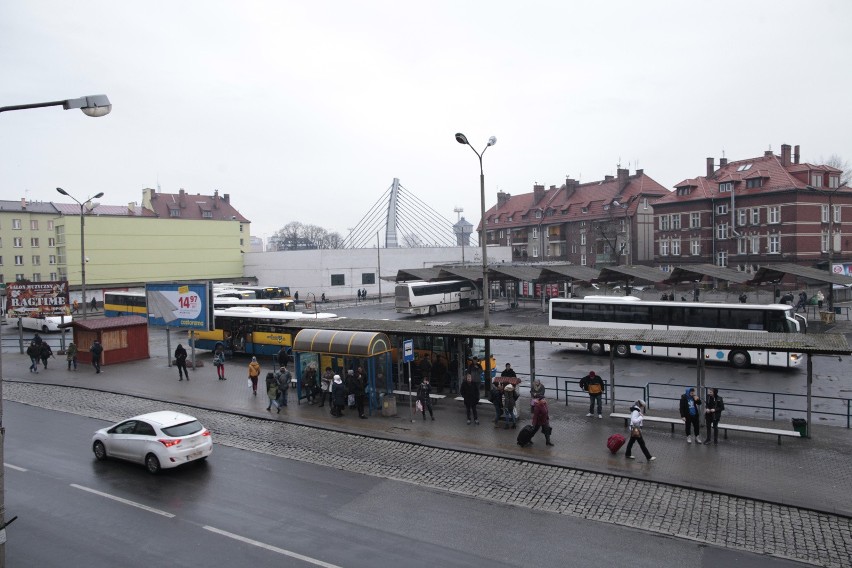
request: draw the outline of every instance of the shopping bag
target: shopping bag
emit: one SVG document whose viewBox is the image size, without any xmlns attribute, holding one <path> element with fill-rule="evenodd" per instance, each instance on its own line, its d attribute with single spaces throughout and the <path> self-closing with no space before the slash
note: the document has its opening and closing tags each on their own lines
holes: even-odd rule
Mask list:
<svg viewBox="0 0 852 568">
<path fill-rule="evenodd" d="M 348 406 L 351 408 L 355 406 L 355 395 L 353 394 L 349 394 L 348 397 Z"/>
<path fill-rule="evenodd" d="M 418 399 L 416 402 L 416 411 L 419 412 L 423 412 L 423 406 L 420 400 Z"/>
<path fill-rule="evenodd" d="M 253 388 L 252 387 L 252 383 L 251 379 L 247 379 L 247 384 L 249 389 Z"/>
</svg>

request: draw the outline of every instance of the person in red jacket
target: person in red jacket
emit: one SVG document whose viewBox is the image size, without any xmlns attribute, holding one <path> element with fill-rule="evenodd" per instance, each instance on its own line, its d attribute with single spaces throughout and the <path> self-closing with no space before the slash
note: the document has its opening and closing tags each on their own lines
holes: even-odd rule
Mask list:
<svg viewBox="0 0 852 568">
<path fill-rule="evenodd" d="M 531 423 L 534 428 L 533 436 L 541 429 L 545 437 L 547 447 L 548 446 L 554 446 L 550 439 L 550 437 L 552 430 L 549 423 L 549 414 L 548 405 L 546 400 L 543 396 L 536 399 L 532 409 L 532 416 Z"/>
</svg>

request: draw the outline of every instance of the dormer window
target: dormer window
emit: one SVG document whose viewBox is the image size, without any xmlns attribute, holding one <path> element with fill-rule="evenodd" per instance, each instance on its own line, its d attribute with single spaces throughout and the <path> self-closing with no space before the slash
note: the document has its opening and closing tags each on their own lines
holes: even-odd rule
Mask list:
<svg viewBox="0 0 852 568">
<path fill-rule="evenodd" d="M 542 216 L 542 211 L 540 210 L 536 210 L 535 213 L 535 217 L 536 219 L 540 219 Z"/>
<path fill-rule="evenodd" d="M 169 209 L 170 217 L 180 217 L 180 209 L 178 208 Z"/>
<path fill-rule="evenodd" d="M 582 207 L 581 209 L 581 213 L 588 213 L 588 207 Z"/>
<path fill-rule="evenodd" d="M 830 175 L 829 178 L 829 188 L 834 189 L 839 188 L 840 186 L 840 180 L 839 176 L 834 175 Z"/>
<path fill-rule="evenodd" d="M 817 188 L 822 187 L 822 185 L 823 177 L 821 173 L 812 173 L 810 177 L 811 177 L 811 186 Z"/>
<path fill-rule="evenodd" d="M 744 164 L 739 166 L 737 169 L 738 172 L 746 171 L 750 169 L 751 168 L 753 164 L 751 163 L 747 163 L 749 164 Z"/>
<path fill-rule="evenodd" d="M 513 219 L 510 215 L 507 219 L 507 222 L 512 222 Z"/>
<path fill-rule="evenodd" d="M 733 183 L 731 182 L 726 182 L 724 183 L 720 183 L 719 186 L 719 191 L 722 192 L 731 192 L 733 189 Z"/>
<path fill-rule="evenodd" d="M 746 187 L 749 188 L 758 188 L 762 186 L 763 184 L 763 178 L 753 178 L 746 180 Z"/>
</svg>

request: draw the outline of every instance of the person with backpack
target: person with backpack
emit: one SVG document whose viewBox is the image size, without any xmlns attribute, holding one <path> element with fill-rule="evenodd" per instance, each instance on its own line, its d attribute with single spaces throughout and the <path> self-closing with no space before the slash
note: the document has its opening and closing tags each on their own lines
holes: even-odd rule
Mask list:
<svg viewBox="0 0 852 568">
<path fill-rule="evenodd" d="M 692 431 L 694 430 L 694 442 L 699 443 L 700 416 L 698 407 L 703 403 L 697 394 L 695 388 L 690 387 L 686 389 L 680 400 L 680 415 L 685 424 L 686 429 L 687 443 L 693 443 Z"/>
<path fill-rule="evenodd" d="M 275 400 L 275 403 L 278 408 L 278 413 L 280 413 L 281 408 L 288 406 L 288 394 L 292 379 L 292 375 L 285 362 L 274 375 L 275 384 L 277 388 L 277 396 Z"/>
<path fill-rule="evenodd" d="M 30 372 L 38 374 L 38 364 L 40 357 L 40 348 L 33 339 L 29 345 L 26 352 L 31 360 L 31 364 L 29 368 Z"/>
<path fill-rule="evenodd" d="M 257 394 L 258 379 L 261 372 L 261 368 L 259 362 L 258 364 L 257 358 L 253 356 L 251 361 L 248 367 L 248 377 L 250 386 L 254 396 Z"/>
<path fill-rule="evenodd" d="M 175 362 L 179 372 L 179 381 L 182 381 L 185 377 L 188 382 L 190 380 L 188 374 L 186 365 L 186 361 L 188 356 L 186 349 L 181 345 L 183 344 L 178 344 L 174 352 Z"/>
<path fill-rule="evenodd" d="M 509 428 L 510 424 L 512 429 L 516 428 L 515 403 L 519 396 L 511 382 L 503 388 L 503 405 L 504 417 L 506 424 L 505 428 Z"/>
<path fill-rule="evenodd" d="M 42 360 L 43 367 L 46 371 L 48 364 L 48 359 L 54 356 L 51 348 L 49 344 L 45 341 L 43 341 L 39 349 L 41 362 Z"/>
<path fill-rule="evenodd" d="M 648 461 L 653 461 L 657 458 L 651 455 L 646 446 L 642 434 L 643 419 L 645 404 L 643 400 L 637 400 L 631 408 L 630 425 L 630 438 L 626 448 L 625 458 L 630 459 L 635 459 L 631 453 L 634 443 L 638 443 L 640 448 Z"/>
<path fill-rule="evenodd" d="M 94 341 L 90 349 L 91 357 L 92 364 L 96 371 L 96 375 L 101 373 L 101 357 L 103 353 L 103 348 L 98 340 L 94 340 Z"/>
<path fill-rule="evenodd" d="M 546 441 L 546 446 L 554 446 L 550 439 L 552 429 L 549 423 L 549 410 L 547 402 L 543 395 L 539 398 L 534 399 L 534 404 L 532 410 L 531 425 L 534 427 L 533 436 L 541 429 Z"/>
<path fill-rule="evenodd" d="M 67 362 L 68 370 L 72 370 L 72 363 L 73 365 L 73 370 L 76 371 L 77 369 L 77 361 L 78 349 L 75 343 L 71 341 L 68 346 L 66 350 L 66 358 Z"/>
<path fill-rule="evenodd" d="M 213 358 L 214 366 L 216 367 L 218 380 L 227 380 L 225 376 L 225 356 L 224 347 L 220 344 L 218 344 L 215 349 Z"/>
<path fill-rule="evenodd" d="M 714 445 L 718 443 L 718 425 L 724 406 L 723 398 L 719 396 L 719 388 L 713 388 L 708 390 L 705 407 L 705 416 L 706 438 L 704 442 L 705 445 L 710 444 L 710 433 L 712 428 Z"/>
<path fill-rule="evenodd" d="M 589 371 L 591 372 L 580 380 L 580 388 L 588 393 L 590 401 L 589 411 L 586 416 L 592 418 L 595 408 L 595 403 L 597 406 L 597 414 L 599 419 L 602 419 L 602 396 L 604 385 L 602 379 L 596 375 L 595 371 Z"/>
</svg>

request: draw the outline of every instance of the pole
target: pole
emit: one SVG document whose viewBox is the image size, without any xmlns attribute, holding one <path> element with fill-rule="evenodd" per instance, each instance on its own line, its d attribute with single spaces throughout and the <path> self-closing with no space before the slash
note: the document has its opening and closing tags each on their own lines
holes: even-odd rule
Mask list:
<svg viewBox="0 0 852 568">
<path fill-rule="evenodd" d="M 481 218 L 482 230 L 480 235 L 482 254 L 483 286 L 482 294 L 483 314 L 484 327 L 488 328 L 490 325 L 490 319 L 489 306 L 490 292 L 488 276 L 487 259 L 487 231 L 485 215 L 485 201 L 484 174 L 482 170 L 482 159 L 480 155 L 479 157 L 481 172 L 480 178 L 481 202 Z M 485 355 L 488 361 L 489 354 L 487 348 Z"/>
<path fill-rule="evenodd" d="M 833 276 L 833 243 L 834 239 L 833 228 L 833 219 L 834 215 L 833 204 L 833 198 L 834 192 L 829 192 L 829 230 L 828 241 L 828 268 L 829 274 Z M 833 314 L 834 294 L 834 287 L 832 282 L 829 282 L 828 297 L 828 308 Z"/>
<path fill-rule="evenodd" d="M 413 406 L 412 385 L 411 367 L 411 363 L 409 360 L 408 365 L 408 380 L 409 400 L 410 416 L 412 424 L 414 421 L 414 410 Z"/>
<path fill-rule="evenodd" d="M 379 233 L 377 230 L 377 263 L 378 267 L 377 271 L 378 287 L 378 295 L 379 299 L 378 300 L 380 304 L 382 299 L 381 282 L 381 274 L 380 276 L 381 271 L 380 252 L 380 242 Z"/>
<path fill-rule="evenodd" d="M 84 203 L 80 203 L 80 208 L 81 245 L 81 282 L 82 304 L 82 318 L 87 320 L 87 307 L 86 284 L 85 267 L 86 263 L 85 254 L 85 226 Z"/>
</svg>

